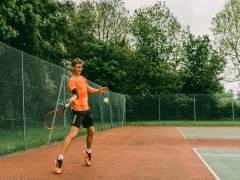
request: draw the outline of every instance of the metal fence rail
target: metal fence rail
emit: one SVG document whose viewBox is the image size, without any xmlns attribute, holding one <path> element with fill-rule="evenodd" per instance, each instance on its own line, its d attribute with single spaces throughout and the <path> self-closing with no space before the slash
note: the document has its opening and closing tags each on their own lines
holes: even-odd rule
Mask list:
<svg viewBox="0 0 240 180">
<path fill-rule="evenodd" d="M 206 121 L 221 122 L 226 121 L 233 122 L 233 124 L 236 122 L 240 122 L 240 103 L 239 98 L 235 98 L 230 94 L 192 94 L 188 95 L 184 94 L 176 94 L 174 95 L 168 95 L 144 96 L 139 96 L 135 95 L 127 96 L 127 106 L 126 110 L 127 122 L 134 121 L 160 121 L 195 121 L 193 122 Z"/>
<path fill-rule="evenodd" d="M 71 111 L 69 107 L 64 117 L 64 122 L 55 131 L 49 131 L 43 128 L 42 124 L 42 120 L 45 114 L 51 110 L 57 108 L 67 102 L 70 96 L 67 86 L 68 80 L 72 73 L 65 69 L 35 57 L 2 43 L 0 43 L 0 101 L 0 156 L 18 151 L 22 151 L 47 144 L 57 141 L 63 140 L 69 131 L 71 118 Z M 97 132 L 111 128 L 122 126 L 126 124 L 125 107 L 125 95 L 119 94 L 109 91 L 107 94 L 89 95 L 89 104 L 93 111 L 95 125 L 95 129 Z M 104 96 L 109 98 L 109 103 L 104 105 L 103 101 Z M 89 81 L 89 85 L 98 89 L 99 86 Z M 81 130 L 79 135 L 83 135 L 87 132 Z"/>
</svg>

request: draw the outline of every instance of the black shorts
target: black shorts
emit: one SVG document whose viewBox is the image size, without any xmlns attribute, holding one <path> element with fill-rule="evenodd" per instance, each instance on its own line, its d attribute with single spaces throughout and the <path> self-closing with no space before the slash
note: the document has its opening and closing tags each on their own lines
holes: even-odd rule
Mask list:
<svg viewBox="0 0 240 180">
<path fill-rule="evenodd" d="M 94 125 L 92 113 L 91 109 L 90 109 L 86 111 L 76 111 L 72 110 L 72 121 L 71 126 L 74 126 L 80 128 L 81 124 L 82 124 L 84 128 L 87 128 Z"/>
</svg>

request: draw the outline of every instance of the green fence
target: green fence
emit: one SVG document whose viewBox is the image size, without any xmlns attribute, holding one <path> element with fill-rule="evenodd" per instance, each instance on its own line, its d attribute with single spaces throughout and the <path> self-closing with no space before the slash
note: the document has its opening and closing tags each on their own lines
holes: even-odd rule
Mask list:
<svg viewBox="0 0 240 180">
<path fill-rule="evenodd" d="M 69 131 L 71 119 L 71 109 L 68 108 L 63 122 L 60 127 L 53 131 L 50 131 L 43 128 L 42 121 L 45 114 L 51 110 L 56 109 L 66 103 L 70 96 L 67 86 L 68 80 L 72 73 L 65 69 L 30 55 L 6 45 L 0 42 L 0 101 L 0 156 L 18 151 L 22 151 L 37 147 L 57 141 L 60 141 L 64 139 Z M 125 95 L 119 94 L 110 91 L 106 94 L 89 94 L 89 104 L 93 111 L 96 132 L 125 125 L 126 122 L 125 109 L 126 100 Z M 109 103 L 104 105 L 103 101 L 104 97 L 109 97 Z M 89 81 L 89 85 L 95 88 L 100 86 Z M 86 134 L 86 130 L 81 129 L 79 135 L 80 136 Z"/>
<path fill-rule="evenodd" d="M 127 122 L 135 122 L 137 121 L 142 122 L 159 121 L 157 122 L 176 121 L 191 121 L 197 124 L 198 122 L 207 121 L 211 121 L 217 123 L 222 123 L 226 121 L 233 125 L 240 121 L 240 103 L 238 99 L 235 99 L 228 94 L 215 94 L 191 95 L 178 94 L 174 95 L 169 95 L 145 96 L 127 96 L 127 104 L 126 108 L 127 114 Z"/>
<path fill-rule="evenodd" d="M 0 101 L 0 156 L 18 151 L 22 151 L 48 144 L 54 142 L 63 140 L 69 131 L 71 119 L 71 110 L 69 107 L 66 111 L 63 122 L 60 127 L 55 130 L 51 131 L 44 129 L 42 125 L 42 119 L 46 113 L 63 105 L 67 102 L 70 96 L 67 86 L 68 81 L 71 75 L 70 71 L 20 51 L 4 44 L 0 43 Z M 218 125 L 240 125 L 240 104 L 238 99 L 234 99 L 231 95 L 227 94 L 203 95 L 185 95 L 181 94 L 171 95 L 141 96 L 127 96 L 109 91 L 107 94 L 89 94 L 89 104 L 93 111 L 96 132 L 126 125 L 126 122 L 131 124 L 131 122 L 142 125 L 146 124 L 151 125 L 151 122 L 157 122 L 157 125 L 169 124 L 169 122 L 177 122 L 179 121 L 191 123 L 195 125 L 203 125 L 199 122 L 212 122 Z M 86 135 L 86 131 L 82 128 L 77 136 Z M 89 85 L 95 88 L 100 86 L 89 81 Z M 108 105 L 102 102 L 106 96 L 109 100 Z"/>
</svg>

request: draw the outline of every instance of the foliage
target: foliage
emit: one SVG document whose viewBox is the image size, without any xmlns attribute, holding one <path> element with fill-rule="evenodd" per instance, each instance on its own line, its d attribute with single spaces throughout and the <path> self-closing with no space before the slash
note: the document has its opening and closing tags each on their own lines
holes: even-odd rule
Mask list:
<svg viewBox="0 0 240 180">
<path fill-rule="evenodd" d="M 26 5 L 18 6 L 17 7 L 16 0 L 2 0 L 0 3 L 0 41 L 3 41 L 8 42 L 8 40 L 17 37 L 19 34 L 19 30 L 14 27 L 13 24 L 17 24 L 15 25 L 21 24 L 25 22 L 25 19 L 23 14 L 23 10 L 25 6 Z"/>
<path fill-rule="evenodd" d="M 219 82 L 221 80 L 218 76 L 224 66 L 223 59 L 223 54 L 219 54 L 211 48 L 209 38 L 205 37 L 196 39 L 190 37 L 190 27 L 184 29 L 163 1 L 155 4 L 139 8 L 131 15 L 122 0 L 98 0 L 100 1 L 87 0 L 81 1 L 79 5 L 74 4 L 71 0 L 65 0 L 61 1 L 53 0 L 46 1 L 42 0 L 28 1 L 30 0 L 3 0 L 0 4 L 0 24 L 2 28 L 0 30 L 0 40 L 9 45 L 57 65 L 70 69 L 71 60 L 78 56 L 86 62 L 83 73 L 89 80 L 98 84 L 107 85 L 113 91 L 125 94 L 139 94 L 143 95 L 156 94 L 197 93 L 211 93 L 222 92 L 222 87 Z M 197 52 L 199 56 L 195 58 L 193 53 Z M 194 66 L 195 59 L 198 65 Z M 192 50 L 198 47 L 197 51 Z"/>
<path fill-rule="evenodd" d="M 133 36 L 133 40 L 136 53 L 135 57 L 134 62 L 131 63 L 132 70 L 130 75 L 132 82 L 136 81 L 137 86 L 134 90 L 134 94 L 164 94 L 177 93 L 181 90 L 182 83 L 179 78 L 179 74 L 178 65 L 180 59 L 178 55 L 181 50 L 180 45 L 178 39 L 182 34 L 181 25 L 166 6 L 165 3 L 158 2 L 158 3 L 152 6 L 139 8 L 134 13 L 132 17 L 131 32 Z"/>
<path fill-rule="evenodd" d="M 122 92 L 122 87 L 124 87 L 125 86 L 124 81 L 126 77 L 125 73 L 121 67 L 121 61 L 117 61 L 122 57 L 119 57 L 119 55 L 114 53 L 115 52 L 117 47 L 112 46 L 108 45 L 101 41 L 98 41 L 98 44 L 87 43 L 87 45 L 83 48 L 87 48 L 85 52 L 93 51 L 94 52 L 92 56 L 88 56 L 87 60 L 85 62 L 83 74 L 88 79 L 95 83 L 100 85 L 107 86 L 112 90 L 110 91 L 118 92 Z"/>
<path fill-rule="evenodd" d="M 221 78 L 218 76 L 222 73 L 225 66 L 225 61 L 212 47 L 209 37 L 206 34 L 202 37 L 195 38 L 194 36 L 190 34 L 188 41 L 183 43 L 184 48 L 186 53 L 186 59 L 183 63 L 183 68 L 181 69 L 182 73 L 182 76 L 184 84 L 182 89 L 182 93 L 187 94 L 213 94 L 217 92 L 223 92 L 223 87 L 220 83 Z"/>
<path fill-rule="evenodd" d="M 95 2 L 96 23 L 95 28 L 95 36 L 99 39 L 103 40 L 105 42 L 113 42 L 114 44 L 118 44 L 123 41 L 126 41 L 128 33 L 128 31 L 129 11 L 126 9 L 125 4 L 122 0 L 100 0 L 99 2 Z"/>
<path fill-rule="evenodd" d="M 68 35 L 69 42 L 68 45 L 68 50 L 69 54 L 63 62 L 61 63 L 68 64 L 66 60 L 71 61 L 72 57 L 79 57 L 85 61 L 83 75 L 93 82 L 101 85 L 108 86 L 113 91 L 122 93 L 126 91 L 125 86 L 126 73 L 124 67 L 126 60 L 124 57 L 129 56 L 125 53 L 132 52 L 127 48 L 126 39 L 126 33 L 123 26 L 123 20 L 126 24 L 126 13 L 129 13 L 124 8 L 124 3 L 121 1 L 108 1 L 104 0 L 99 2 L 89 1 L 84 1 L 79 4 L 73 23 L 73 27 Z M 122 23 L 122 29 L 118 25 Z M 109 16 L 106 20 L 104 16 Z M 117 3 L 118 6 L 112 6 Z M 110 19 L 109 12 L 112 15 Z"/>
<path fill-rule="evenodd" d="M 240 34 L 239 30 L 240 24 L 239 18 L 240 20 L 240 1 L 238 0 L 230 0 L 225 2 L 225 4 L 222 10 L 218 13 L 216 15 L 212 20 L 212 26 L 211 30 L 213 33 L 214 37 L 214 41 L 219 51 L 226 59 L 227 60 L 225 61 L 230 60 L 234 66 L 238 71 L 238 75 L 240 74 L 240 70 L 239 66 L 240 62 Z"/>
<path fill-rule="evenodd" d="M 5 21 L 6 27 L 6 31 L 3 32 L 4 37 L 0 38 L 12 46 L 28 53 L 39 57 L 59 65 L 59 60 L 66 52 L 63 42 L 66 38 L 66 33 L 68 32 L 69 20 L 69 14 L 72 13 L 68 12 L 74 8 L 74 4 L 70 1 L 58 2 L 54 0 L 45 1 L 43 0 L 27 1 L 29 0 L 20 0 L 9 3 L 5 3 L 3 2 L 6 8 L 1 8 L 5 11 L 8 10 L 5 16 L 6 16 L 7 21 Z M 4 36 L 6 33 L 8 35 Z"/>
</svg>

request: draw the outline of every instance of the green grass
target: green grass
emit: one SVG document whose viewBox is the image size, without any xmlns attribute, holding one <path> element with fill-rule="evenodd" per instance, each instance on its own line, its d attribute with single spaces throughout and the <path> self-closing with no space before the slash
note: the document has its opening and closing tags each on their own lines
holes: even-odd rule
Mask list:
<svg viewBox="0 0 240 180">
<path fill-rule="evenodd" d="M 64 129 L 64 125 L 62 124 L 56 129 L 52 131 L 47 130 L 43 127 L 41 123 L 37 123 L 35 124 L 30 126 L 26 126 L 25 133 L 25 135 L 22 127 L 18 128 L 14 128 L 4 129 L 0 129 L 0 156 L 2 156 L 10 154 L 21 151 L 28 150 L 36 148 L 54 143 L 59 142 L 64 140 L 64 139 L 68 134 L 70 129 L 70 125 L 66 125 L 66 129 Z M 95 123 L 95 131 L 98 132 L 113 128 L 118 126 L 117 124 L 113 124 L 113 126 L 111 125 L 112 124 L 107 122 L 102 124 L 100 123 Z M 87 131 L 85 128 L 81 127 L 77 137 L 81 137 L 87 135 Z"/>
<path fill-rule="evenodd" d="M 240 126 L 240 121 L 195 121 L 183 121 L 185 120 L 179 121 L 175 121 L 175 120 L 173 121 L 143 121 L 131 122 L 127 122 L 126 125 L 143 126 Z"/>
</svg>

